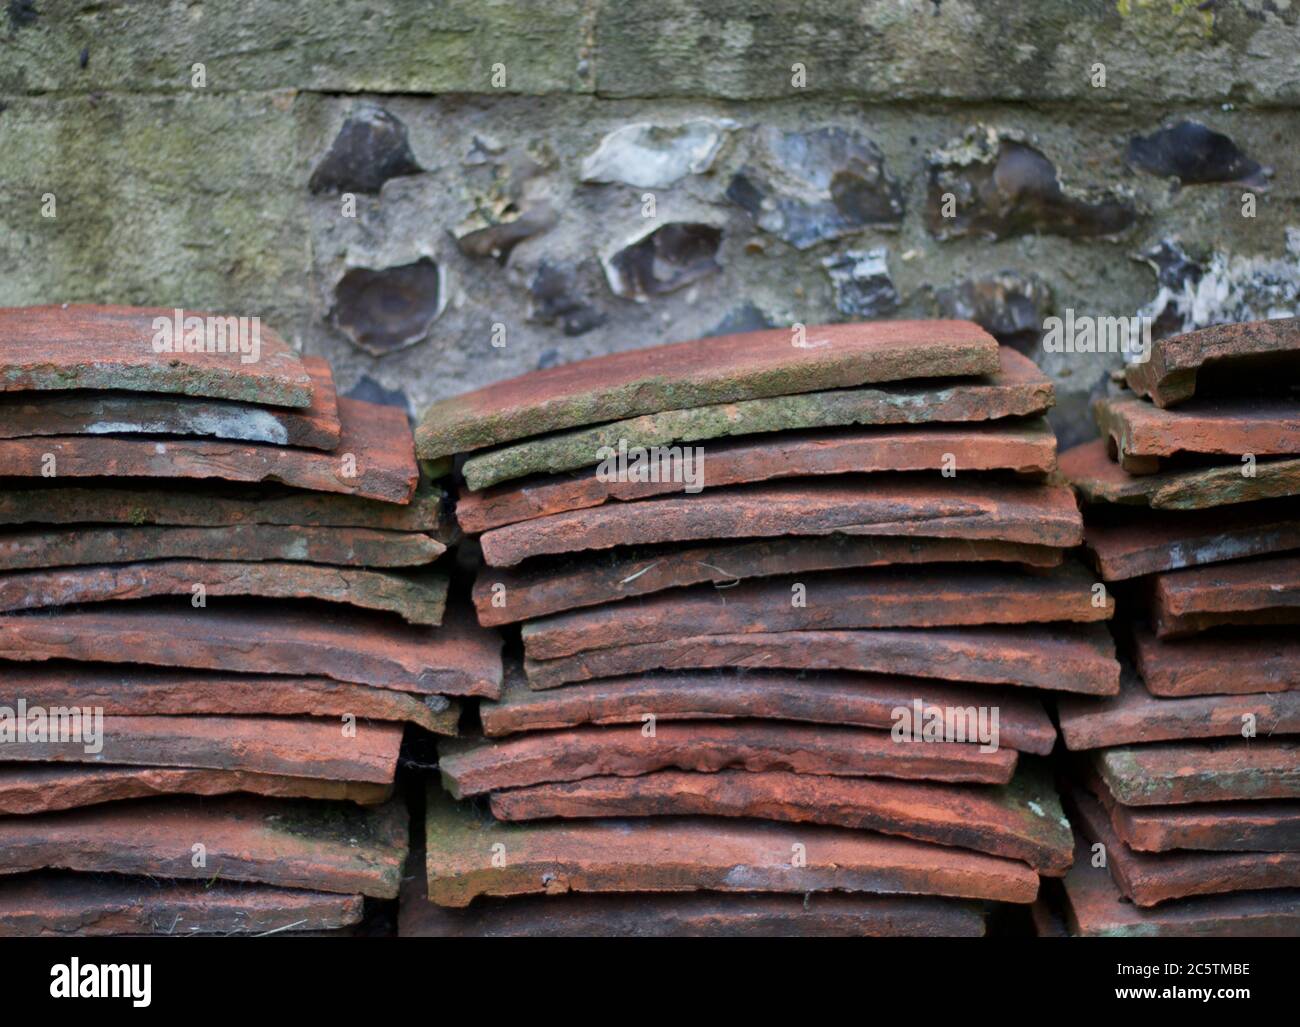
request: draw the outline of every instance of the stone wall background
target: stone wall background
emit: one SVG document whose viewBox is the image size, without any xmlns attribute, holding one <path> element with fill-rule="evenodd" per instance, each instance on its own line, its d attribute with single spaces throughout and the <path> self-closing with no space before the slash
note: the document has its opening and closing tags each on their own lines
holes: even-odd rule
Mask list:
<svg viewBox="0 0 1300 1027">
<path fill-rule="evenodd" d="M 969 315 L 1035 357 L 1058 383 L 1057 429 L 1066 444 L 1094 434 L 1086 408 L 1121 355 L 1045 353 L 1038 336 L 1047 315 L 1156 316 L 1158 333 L 1217 321 L 1300 313 L 1300 4 L 1291 0 L 886 0 L 502 1 L 189 0 L 0 0 L 0 304 L 119 302 L 258 314 L 305 350 L 330 357 L 343 389 L 421 409 L 431 400 L 555 362 L 729 329 L 883 316 Z M 632 146 L 648 148 L 662 174 L 651 184 L 635 180 Z M 958 200 L 954 219 L 939 209 L 946 191 Z M 588 164 L 604 142 L 609 159 Z"/>
</svg>

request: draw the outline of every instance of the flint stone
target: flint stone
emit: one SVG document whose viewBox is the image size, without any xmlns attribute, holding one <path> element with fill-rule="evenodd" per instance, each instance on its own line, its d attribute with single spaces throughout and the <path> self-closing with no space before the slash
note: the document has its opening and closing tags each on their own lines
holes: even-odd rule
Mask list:
<svg viewBox="0 0 1300 1027">
<path fill-rule="evenodd" d="M 894 471 L 937 471 L 949 460 L 959 472 L 1009 470 L 1024 474 L 1044 474 L 1056 468 L 1056 437 L 1044 419 L 1038 418 L 1026 422 L 981 424 L 967 426 L 929 425 L 892 428 L 847 428 L 718 441 L 699 447 L 692 469 L 704 487 L 708 488 L 794 477 Z M 463 491 L 457 500 L 456 517 L 463 532 L 478 533 L 519 521 L 600 505 L 612 500 L 627 501 L 686 491 L 688 483 L 675 471 L 683 468 L 679 460 L 661 461 L 654 476 L 663 481 L 606 480 L 596 470 L 501 485 L 485 491 Z"/>
<path fill-rule="evenodd" d="M 609 354 L 539 371 L 436 403 L 426 413 L 416 432 L 418 456 L 427 459 L 468 451 L 542 433 L 668 410 L 911 378 L 993 374 L 998 371 L 997 342 L 973 324 L 949 321 L 868 323 L 808 327 L 802 346 L 795 346 L 791 329 L 754 332 Z"/>
<path fill-rule="evenodd" d="M 44 764 L 0 764 L 0 814 L 30 815 L 135 799 L 180 795 L 214 796 L 245 793 L 272 797 L 343 801 L 364 805 L 386 803 L 393 795 L 393 782 L 377 783 L 288 776 L 227 769 L 58 764 Z"/>
<path fill-rule="evenodd" d="M 1126 157 L 1129 164 L 1154 175 L 1177 178 L 1182 184 L 1239 183 L 1254 189 L 1267 189 L 1272 169 L 1265 168 L 1242 152 L 1229 136 L 1212 130 L 1199 122 L 1183 120 L 1175 124 L 1168 125 L 1147 136 L 1135 136 L 1129 139 Z"/>
<path fill-rule="evenodd" d="M 22 661 L 62 659 L 268 674 L 308 675 L 423 694 L 499 697 L 502 677 L 499 636 L 472 624 L 467 616 L 457 612 L 438 628 L 410 626 L 378 614 L 274 608 L 275 612 L 245 604 L 242 608 L 191 610 L 145 603 L 118 606 L 0 615 L 0 658 Z"/>
<path fill-rule="evenodd" d="M 1239 629 L 1229 636 L 1216 634 L 1173 640 L 1158 639 L 1147 628 L 1132 626 L 1134 661 L 1149 692 L 1154 696 L 1167 698 L 1190 696 L 1233 695 L 1286 691 L 1300 687 L 1300 640 L 1293 629 L 1284 628 L 1251 630 Z"/>
<path fill-rule="evenodd" d="M 844 571 L 803 577 L 761 579 L 721 590 L 711 586 L 664 592 L 641 600 L 563 613 L 523 624 L 521 633 L 527 657 L 537 660 L 553 659 L 591 650 L 669 641 L 694 635 L 730 635 L 756 632 L 911 627 L 935 627 L 1065 621 L 1084 622 L 1107 620 L 1114 614 L 1114 600 L 1107 595 L 1104 606 L 1094 606 L 1093 577 L 1073 561 L 1049 574 L 961 567 L 907 568 Z M 806 605 L 792 603 L 797 591 Z"/>
<path fill-rule="evenodd" d="M 430 564 L 446 551 L 446 545 L 429 534 L 356 528 L 334 528 L 242 524 L 219 528 L 126 526 L 118 527 L 83 527 L 72 533 L 64 529 L 0 532 L 0 572 L 102 564 L 128 564 L 146 560 L 249 561 L 289 561 L 345 567 L 409 567 Z"/>
<path fill-rule="evenodd" d="M 1028 234 L 1051 234 L 1074 238 L 1115 237 L 1131 227 L 1138 218 L 1133 202 L 1118 193 L 1064 186 L 1054 165 L 1041 151 L 1008 133 L 975 129 L 964 138 L 929 154 L 926 223 L 930 233 L 941 241 L 975 234 L 993 240 Z M 948 196 L 955 197 L 955 210 L 947 212 Z"/>
<path fill-rule="evenodd" d="M 556 895 L 568 892 L 785 892 L 803 894 L 827 891 L 918 894 L 1026 903 L 1037 894 L 1038 876 L 1023 862 L 876 834 L 828 827 L 698 818 L 519 823 L 502 823 L 464 803 L 456 804 L 434 783 L 428 793 L 426 824 L 428 891 L 431 902 L 462 909 L 478 896 Z M 494 866 L 496 843 L 505 845 L 506 865 Z M 806 852 L 805 865 L 792 865 L 791 852 Z"/>
<path fill-rule="evenodd" d="M 75 604 L 134 600 L 164 596 L 190 596 L 198 583 L 210 598 L 242 597 L 316 600 L 397 614 L 410 624 L 440 625 L 444 614 L 448 584 L 446 576 L 432 572 L 398 573 L 271 561 L 252 562 L 185 560 L 154 560 L 128 564 L 0 573 L 0 611 L 7 612 Z"/>
<path fill-rule="evenodd" d="M 782 574 L 860 566 L 994 561 L 1046 568 L 1061 564 L 1061 548 L 990 540 L 943 539 L 832 535 L 815 537 L 708 543 L 696 546 L 618 547 L 609 552 L 536 560 L 519 569 L 482 568 L 472 590 L 479 621 L 486 626 L 509 623 L 679 587 L 710 582 L 725 588 L 739 581 Z"/>
<path fill-rule="evenodd" d="M 48 455 L 53 455 L 57 478 L 114 477 L 188 479 L 216 479 L 245 483 L 272 481 L 293 487 L 405 504 L 412 500 L 419 478 L 406 417 L 394 408 L 343 398 L 338 399 L 343 435 L 336 453 L 256 443 L 241 443 L 216 440 L 101 436 L 57 436 L 0 442 L 0 475 L 20 478 L 41 477 Z"/>
<path fill-rule="evenodd" d="M 711 490 L 696 495 L 666 496 L 557 514 L 487 531 L 480 539 L 485 562 L 491 566 L 512 566 L 530 557 L 568 552 L 607 549 L 633 540 L 649 544 L 710 539 L 832 534 L 909 536 L 984 539 L 1072 548 L 1083 540 L 1082 521 L 1072 492 L 1065 486 L 884 474 L 781 481 Z"/>
<path fill-rule="evenodd" d="M 1128 807 L 1119 803 L 1094 773 L 1089 775 L 1088 788 L 1105 808 L 1112 828 L 1130 849 L 1146 852 L 1163 852 L 1181 850 L 1216 851 L 1300 852 L 1300 803 L 1273 801 L 1187 804 L 1180 806 Z"/>
<path fill-rule="evenodd" d="M 154 352 L 155 317 L 172 324 L 176 313 L 173 309 L 78 305 L 0 308 L 0 392 L 86 389 L 179 394 L 306 409 L 313 403 L 313 381 L 299 356 L 283 338 L 268 327 L 261 327 L 259 357 L 246 362 L 236 339 L 228 352 L 181 352 L 181 339 L 174 339 L 178 352 Z M 206 316 L 187 311 L 186 316 Z"/>
<path fill-rule="evenodd" d="M 854 317 L 880 317 L 895 311 L 900 304 L 900 299 L 889 272 L 887 258 L 888 252 L 884 247 L 867 251 L 847 250 L 842 253 L 823 259 L 821 263 L 831 281 L 834 290 L 836 307 L 841 313 Z"/>
<path fill-rule="evenodd" d="M 331 493 L 294 492 L 281 489 L 216 489 L 197 483 L 192 487 L 187 483 L 185 489 L 41 488 L 0 490 L 0 524 L 114 524 L 213 527 L 262 524 L 289 527 L 369 528 L 374 530 L 428 532 L 445 545 L 455 536 L 443 513 L 444 492 L 436 487 L 421 485 L 406 505 Z"/>
<path fill-rule="evenodd" d="M 1193 401 L 1174 410 L 1164 410 L 1130 394 L 1104 398 L 1092 406 L 1099 428 L 1108 438 L 1122 468 L 1136 475 L 1158 472 L 1162 459 L 1181 454 L 1240 456 L 1244 453 L 1265 456 L 1300 454 L 1300 412 L 1292 401 L 1257 399 Z"/>
<path fill-rule="evenodd" d="M 810 775 L 899 777 L 906 779 L 1006 784 L 1014 772 L 1018 754 L 1006 748 L 984 753 L 979 745 L 959 742 L 895 742 L 887 732 L 842 726 L 804 725 L 746 719 L 726 722 L 667 722 L 656 725 L 654 736 L 643 736 L 642 725 L 588 726 L 556 731 L 522 733 L 506 739 L 452 739 L 439 743 L 439 764 L 443 785 L 457 799 L 505 789 L 609 775 L 638 776 L 666 769 L 712 772 L 733 768 L 753 772 L 780 771 Z"/>
<path fill-rule="evenodd" d="M 429 902 L 424 875 L 404 882 L 398 922 L 398 937 L 656 937 L 981 937 L 984 933 L 984 914 L 977 905 L 927 896 L 885 896 L 831 893 L 804 896 L 773 894 L 575 894 L 478 900 L 468 909 L 451 910 Z"/>
<path fill-rule="evenodd" d="M 601 183 L 621 183 L 640 188 L 667 188 L 688 175 L 701 174 L 708 171 L 727 136 L 737 123 L 728 119 L 692 118 L 677 125 L 661 125 L 638 123 L 622 126 L 604 137 L 595 151 L 582 160 L 581 181 Z"/>
<path fill-rule="evenodd" d="M 494 816 L 505 821 L 559 818 L 693 816 L 752 818 L 792 823 L 810 823 L 874 831 L 1021 860 L 1049 877 L 1064 874 L 1073 859 L 1073 835 L 1047 776 L 1019 774 L 1007 785 L 977 787 L 871 778 L 824 776 L 776 771 L 753 772 L 722 770 L 712 773 L 692 773 L 667 770 L 636 777 L 603 776 L 494 792 L 489 803 Z"/>
<path fill-rule="evenodd" d="M 1193 696 L 1182 698 L 1158 698 L 1150 694 L 1128 667 L 1122 675 L 1119 695 L 1113 697 L 1080 699 L 1061 695 L 1057 703 L 1061 732 L 1067 748 L 1077 751 L 1148 742 L 1173 741 L 1218 737 L 1241 737 L 1246 716 L 1252 717 L 1259 737 L 1300 733 L 1300 691 L 1237 696 Z"/>
<path fill-rule="evenodd" d="M 730 182 L 726 197 L 748 211 L 759 227 L 803 250 L 823 241 L 857 233 L 868 227 L 892 230 L 900 229 L 904 213 L 903 193 L 897 182 L 886 172 L 883 155 L 877 146 L 859 133 L 831 126 L 810 131 L 785 131 L 765 125 L 752 133 L 752 163 L 745 164 Z"/>
<path fill-rule="evenodd" d="M 1089 512 L 1085 525 L 1085 544 L 1092 560 L 1106 582 L 1117 581 L 1173 570 L 1300 549 L 1300 504 L 1286 500 L 1201 511 L 1158 512 L 1117 507 Z"/>
<path fill-rule="evenodd" d="M 1096 695 L 1113 695 L 1118 692 L 1120 671 L 1109 632 L 1100 624 L 1034 628 L 880 629 L 857 631 L 807 631 L 688 637 L 667 646 L 660 643 L 605 649 L 549 661 L 524 661 L 531 687 L 543 689 L 573 682 L 656 670 L 713 667 L 782 668 L 801 670 L 848 670 L 909 675 L 955 681 L 1015 685 Z"/>
<path fill-rule="evenodd" d="M 1300 930 L 1300 890 L 1279 890 L 1189 898 L 1167 902 L 1151 909 L 1137 906 L 1122 894 L 1107 868 L 1091 866 L 1089 847 L 1081 840 L 1073 867 L 1064 880 L 1068 919 L 1072 935 L 1094 937 L 1185 937 L 1208 938 L 1239 937 L 1294 937 Z"/>
<path fill-rule="evenodd" d="M 445 306 L 445 272 L 431 259 L 424 257 L 410 264 L 376 269 L 353 267 L 346 271 L 334 289 L 334 304 L 330 312 L 331 323 L 355 345 L 373 356 L 379 356 L 410 347 L 424 340 Z"/>
<path fill-rule="evenodd" d="M 333 930 L 360 923 L 364 909 L 363 897 L 225 882 L 166 882 L 145 878 L 113 878 L 54 872 L 0 879 L 0 937 L 71 937 L 153 935 L 256 935 L 295 930 Z"/>
<path fill-rule="evenodd" d="M 669 222 L 642 235 L 605 257 L 602 261 L 610 291 L 618 296 L 640 302 L 678 290 L 722 269 L 716 258 L 722 241 L 722 228 L 703 222 Z"/>
<path fill-rule="evenodd" d="M 290 717 L 128 716 L 104 716 L 100 751 L 89 754 L 83 741 L 0 739 L 0 761 L 64 762 L 241 770 L 262 774 L 387 784 L 393 781 L 404 728 L 399 724 L 356 723 L 356 736 L 344 736 L 339 720 Z"/>
<path fill-rule="evenodd" d="M 191 672 L 135 666 L 124 668 L 78 664 L 7 664 L 0 667 L 7 695 L 26 699 L 30 707 L 89 706 L 101 708 L 106 715 L 166 716 L 173 715 L 255 715 L 324 717 L 339 718 L 349 714 L 364 720 L 413 723 L 435 734 L 456 735 L 461 709 L 456 701 L 434 695 L 416 697 L 408 693 L 315 677 Z M 1001 732 L 1008 737 L 1005 722 Z"/>
<path fill-rule="evenodd" d="M 1108 867 L 1121 891 L 1139 906 L 1150 907 L 1169 900 L 1231 892 L 1300 887 L 1300 853 L 1183 852 L 1162 854 L 1139 853 L 1129 848 L 1111 829 L 1104 810 L 1096 800 L 1079 789 L 1072 792 L 1072 807 L 1078 813 L 1083 833 L 1105 845 Z"/>
<path fill-rule="evenodd" d="M 391 178 L 415 174 L 422 171 L 410 149 L 406 126 L 396 117 L 383 108 L 367 105 L 349 116 L 309 180 L 309 189 L 314 194 L 347 192 L 379 194 L 384 183 Z"/>
<path fill-rule="evenodd" d="M 1236 624 L 1253 625 L 1300 623 L 1300 556 L 1280 556 L 1264 559 L 1160 574 L 1153 580 L 1151 613 L 1156 633 L 1160 638 L 1199 632 L 1215 626 Z"/>
<path fill-rule="evenodd" d="M 1241 463 L 1203 468 L 1166 470 L 1140 475 L 1130 474 L 1109 458 L 1105 440 L 1094 440 L 1069 449 L 1059 456 L 1060 471 L 1088 502 L 1145 505 L 1154 509 L 1191 510 L 1300 495 L 1300 459 L 1275 459 L 1258 461 L 1253 478 L 1243 475 Z"/>
<path fill-rule="evenodd" d="M 1270 371 L 1279 367 L 1294 371 L 1300 352 L 1300 317 L 1211 326 L 1154 341 L 1148 361 L 1129 365 L 1126 370 L 1126 383 L 1137 395 L 1149 397 L 1158 407 L 1173 407 L 1197 394 L 1198 376 L 1204 367 L 1213 373 L 1236 369 L 1266 381 Z"/>
<path fill-rule="evenodd" d="M 164 396 L 111 392 L 22 393 L 0 395 L 0 439 L 40 436 L 120 434 L 158 434 L 212 437 L 333 451 L 342 440 L 335 388 L 329 365 L 323 358 L 305 357 L 302 362 L 313 382 L 312 405 L 307 409 L 277 408 L 187 396 Z"/>
<path fill-rule="evenodd" d="M 47 868 L 204 881 L 251 881 L 278 886 L 387 899 L 396 898 L 409 843 L 406 806 L 397 801 L 368 809 L 349 804 L 239 797 L 213 798 L 168 798 L 121 803 L 41 815 L 0 818 L 0 874 Z M 202 844 L 206 851 L 205 866 L 193 866 L 193 845 Z"/>
<path fill-rule="evenodd" d="M 1098 774 L 1116 800 L 1126 806 L 1154 806 L 1237 800 L 1300 800 L 1300 743 L 1293 739 L 1257 739 L 1161 743 L 1099 750 L 1094 757 Z"/>
<path fill-rule="evenodd" d="M 644 714 L 653 714 L 659 721 L 725 719 L 749 717 L 891 730 L 896 721 L 892 711 L 920 700 L 925 708 L 998 707 L 1000 743 L 1007 748 L 1044 755 L 1051 753 L 1056 737 L 1055 729 L 1037 697 L 923 680 L 877 675 L 830 674 L 804 675 L 772 671 L 703 671 L 603 679 L 592 683 L 539 691 L 531 689 L 518 666 L 510 666 L 501 700 L 479 704 L 483 731 L 489 738 L 529 731 L 576 727 L 586 724 L 641 723 Z"/>
<path fill-rule="evenodd" d="M 1004 347 L 999 350 L 999 371 L 974 380 L 950 383 L 900 383 L 881 387 L 847 388 L 664 411 L 585 429 L 538 437 L 471 456 L 462 466 L 467 486 L 473 491 L 530 474 L 567 472 L 596 466 L 601 448 L 667 446 L 732 436 L 858 425 L 903 425 L 942 422 L 969 422 L 1042 414 L 1055 403 L 1052 382 L 1028 359 Z"/>
</svg>

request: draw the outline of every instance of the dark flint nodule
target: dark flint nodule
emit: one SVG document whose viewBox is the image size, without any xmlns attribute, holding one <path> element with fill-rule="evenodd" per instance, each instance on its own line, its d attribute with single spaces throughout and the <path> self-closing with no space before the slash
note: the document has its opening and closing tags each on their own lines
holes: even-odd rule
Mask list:
<svg viewBox="0 0 1300 1027">
<path fill-rule="evenodd" d="M 369 353 L 379 356 L 411 346 L 425 339 L 440 310 L 440 287 L 438 267 L 430 258 L 422 258 L 414 263 L 380 270 L 353 268 L 344 275 L 335 290 L 335 305 L 330 319 L 352 342 Z"/>
<path fill-rule="evenodd" d="M 351 115 L 343 125 L 327 153 L 310 177 L 309 188 L 313 194 L 346 192 L 378 194 L 387 179 L 419 173 L 423 170 L 417 163 L 409 145 L 406 126 L 383 108 L 367 107 Z"/>
<path fill-rule="evenodd" d="M 561 323 L 564 333 L 570 336 L 580 335 L 597 327 L 606 320 L 606 315 L 587 301 L 578 284 L 575 269 L 542 260 L 529 286 L 531 303 L 529 319 L 547 324 Z"/>
<path fill-rule="evenodd" d="M 715 258 L 722 240 L 722 229 L 707 224 L 674 222 L 664 225 L 643 238 L 619 251 L 610 259 L 611 287 L 619 295 L 632 300 L 664 295 L 721 269 Z"/>
<path fill-rule="evenodd" d="M 1129 142 L 1126 157 L 1129 164 L 1153 175 L 1177 178 L 1182 184 L 1237 183 L 1259 189 L 1266 189 L 1273 169 L 1264 167 L 1241 151 L 1231 138 L 1197 122 L 1186 120 L 1163 128 L 1147 136 L 1134 136 Z"/>
<path fill-rule="evenodd" d="M 1089 200 L 1064 189 L 1053 164 L 1043 153 L 1024 143 L 1005 138 L 999 140 L 996 153 L 969 163 L 950 162 L 942 157 L 930 159 L 926 218 L 929 229 L 936 238 L 946 239 L 979 234 L 991 239 L 1040 233 L 1074 237 L 1101 237 L 1117 235 L 1133 225 L 1138 215 L 1132 203 L 1108 193 Z M 956 197 L 956 217 L 944 218 L 944 197 L 948 192 Z"/>
</svg>

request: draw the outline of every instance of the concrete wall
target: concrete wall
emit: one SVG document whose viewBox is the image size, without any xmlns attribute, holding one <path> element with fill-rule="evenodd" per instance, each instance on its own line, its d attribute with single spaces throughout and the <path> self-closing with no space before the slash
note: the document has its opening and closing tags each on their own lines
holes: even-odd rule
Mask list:
<svg viewBox="0 0 1300 1027">
<path fill-rule="evenodd" d="M 738 327 L 883 316 L 971 315 L 1036 358 L 1059 384 L 1058 430 L 1067 442 L 1093 434 L 1086 407 L 1120 354 L 1046 353 L 1038 336 L 1051 314 L 1154 315 L 1158 333 L 1221 320 L 1300 313 L 1300 2 L 1265 0 L 1203 4 L 1172 0 L 991 0 L 540 2 L 378 0 L 6 1 L 0 9 L 0 305 L 68 301 L 177 305 L 258 314 L 309 352 L 328 355 L 345 390 L 395 394 L 416 413 L 430 400 L 554 362 Z"/>
</svg>

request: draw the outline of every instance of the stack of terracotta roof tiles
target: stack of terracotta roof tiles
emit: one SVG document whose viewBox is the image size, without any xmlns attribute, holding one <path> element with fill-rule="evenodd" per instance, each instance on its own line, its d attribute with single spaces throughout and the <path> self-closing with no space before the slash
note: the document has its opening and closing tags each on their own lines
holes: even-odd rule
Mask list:
<svg viewBox="0 0 1300 1027">
<path fill-rule="evenodd" d="M 1070 488 L 1047 481 L 1056 464 L 1055 437 L 1043 419 L 1053 388 L 1032 363 L 967 322 L 898 322 L 759 332 L 616 354 L 538 372 L 433 406 L 415 433 L 421 458 L 466 454 L 456 518 L 484 555 L 473 598 L 483 626 L 522 625 L 522 658 L 508 661 L 503 699 L 480 704 L 483 737 L 440 744 L 441 787 L 428 791 L 426 880 L 414 880 L 402 910 L 404 933 L 982 933 L 984 902 L 1029 903 L 1043 874 L 1064 874 L 1074 841 L 1053 788 L 1032 754 L 1050 753 L 1056 735 L 1037 690 L 1114 694 L 1120 673 L 1092 575 L 1061 557 L 1082 539 L 1082 522 Z M 997 714 L 999 745 L 975 744 L 977 718 Z M 918 740 L 902 739 L 902 717 L 920 713 Z"/>
<path fill-rule="evenodd" d="M 50 307 L 0 310 L 0 697 L 0 934 L 253 932 L 344 928 L 359 922 L 364 896 L 394 897 L 407 847 L 406 809 L 391 797 L 404 722 L 454 735 L 459 712 L 452 696 L 500 694 L 499 643 L 465 616 L 443 619 L 447 582 L 430 567 L 450 541 L 438 489 L 419 485 L 411 431 L 403 411 L 338 397 L 325 361 L 300 358 L 273 332 L 239 334 L 238 321 L 132 308 Z"/>
<path fill-rule="evenodd" d="M 1064 918 L 1074 934 L 1295 934 L 1300 928 L 1300 645 L 1295 628 L 1300 614 L 1300 319 L 1212 327 L 1155 343 L 1148 361 L 1126 369 L 1127 389 L 1098 402 L 1095 410 L 1105 439 L 1064 453 L 1061 465 L 1086 500 L 1087 546 L 1098 570 L 1120 597 L 1121 635 L 1132 663 L 1117 697 L 1101 701 L 1061 700 L 1060 725 L 1067 746 L 1082 753 L 1071 798 L 1085 842 L 1064 886 Z"/>
</svg>

